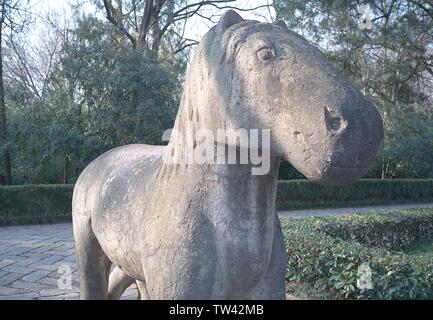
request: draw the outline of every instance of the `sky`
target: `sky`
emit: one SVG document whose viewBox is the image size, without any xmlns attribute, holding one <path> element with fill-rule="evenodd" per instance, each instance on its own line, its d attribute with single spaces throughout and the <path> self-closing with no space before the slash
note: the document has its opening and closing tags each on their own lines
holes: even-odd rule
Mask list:
<svg viewBox="0 0 433 320">
<path fill-rule="evenodd" d="M 65 20 L 71 19 L 72 14 L 71 5 L 79 3 L 85 3 L 84 10 L 94 11 L 95 9 L 89 0 L 30 0 L 32 6 L 33 12 L 37 12 L 40 16 L 44 17 L 48 13 L 52 14 L 56 13 L 65 17 Z M 189 20 L 186 27 L 186 37 L 190 39 L 199 40 L 209 29 L 212 25 L 212 23 L 197 16 L 195 16 Z M 250 12 L 238 11 L 244 19 L 252 19 L 262 21 L 271 21 L 275 15 L 272 7 L 270 12 L 268 8 L 262 8 L 257 10 L 254 14 Z M 253 8 L 271 3 L 271 0 L 239 0 L 230 5 L 244 9 Z M 201 11 L 208 16 L 221 14 L 220 10 L 214 8 Z"/>
</svg>

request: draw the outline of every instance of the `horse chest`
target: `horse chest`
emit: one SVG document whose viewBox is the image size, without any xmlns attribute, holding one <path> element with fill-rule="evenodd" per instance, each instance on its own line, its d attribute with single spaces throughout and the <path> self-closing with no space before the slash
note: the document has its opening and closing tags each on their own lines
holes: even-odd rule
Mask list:
<svg viewBox="0 0 433 320">
<path fill-rule="evenodd" d="M 240 292 L 253 288 L 267 269 L 272 247 L 275 217 L 272 195 L 262 194 L 262 198 L 268 199 L 268 201 L 249 203 L 258 191 L 249 189 L 249 193 L 235 193 L 227 183 L 206 183 L 206 188 L 201 184 L 195 184 L 191 182 L 184 185 L 188 192 L 180 192 L 178 186 L 168 183 L 162 186 L 166 192 L 153 199 L 157 210 L 149 208 L 140 233 L 144 235 L 143 252 L 143 267 L 151 295 L 166 297 L 174 296 L 187 298 L 184 293 L 201 291 L 210 298 L 220 294 L 228 298 L 231 292 Z M 244 187 L 237 185 L 238 190 Z M 273 192 L 272 188 L 267 190 Z"/>
<path fill-rule="evenodd" d="M 267 269 L 272 247 L 273 230 L 266 230 L 270 236 L 259 236 L 260 231 L 250 233 L 240 230 L 236 222 L 227 224 L 222 222 L 212 222 L 204 218 L 188 221 L 184 227 L 160 229 L 157 236 L 154 232 L 152 241 L 145 241 L 147 246 L 143 252 L 142 261 L 144 274 L 151 296 L 161 298 L 189 298 L 188 294 L 195 294 L 199 291 L 202 296 L 210 298 L 236 298 L 233 293 L 245 293 L 256 285 Z"/>
</svg>

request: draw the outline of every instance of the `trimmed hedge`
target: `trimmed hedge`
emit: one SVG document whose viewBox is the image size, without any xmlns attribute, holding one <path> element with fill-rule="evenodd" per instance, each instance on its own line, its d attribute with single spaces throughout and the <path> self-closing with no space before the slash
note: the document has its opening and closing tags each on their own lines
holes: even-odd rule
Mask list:
<svg viewBox="0 0 433 320">
<path fill-rule="evenodd" d="M 433 226 L 433 209 L 420 209 L 368 215 L 357 215 L 341 217 L 312 218 L 300 220 L 290 220 L 283 223 L 283 230 L 288 258 L 287 275 L 287 282 L 307 284 L 316 291 L 326 292 L 326 296 L 338 299 L 344 298 L 357 299 L 433 299 L 433 259 L 414 257 L 395 250 L 403 248 L 420 239 L 431 239 Z M 372 289 L 359 289 L 357 285 L 358 275 L 358 267 L 367 264 L 371 270 Z"/>
<path fill-rule="evenodd" d="M 329 221 L 325 219 L 321 230 L 331 236 L 341 238 L 342 240 L 359 243 L 371 247 L 381 247 L 390 250 L 399 250 L 415 242 L 420 240 L 433 238 L 433 209 L 426 209 L 422 211 L 409 211 L 409 213 L 383 214 L 385 215 L 350 215 L 341 217 L 338 219 L 329 219 Z"/>
<path fill-rule="evenodd" d="M 305 180 L 299 180 L 279 181 L 277 195 L 277 210 L 287 210 L 303 208 L 309 208 L 355 206 L 362 206 L 387 203 L 424 202 L 433 201 L 433 179 L 405 180 L 367 180 L 361 180 L 350 186 L 342 187 L 324 187 Z M 73 185 L 20 185 L 8 187 L 0 186 L 0 225 L 14 224 L 45 223 L 70 220 Z"/>
<path fill-rule="evenodd" d="M 369 179 L 363 179 L 349 186 L 339 187 L 326 187 L 304 180 L 299 180 L 279 181 L 277 196 L 277 208 L 280 210 L 286 210 L 302 208 L 327 207 L 335 207 L 365 205 L 383 204 L 387 203 L 424 202 L 433 200 L 433 179 L 397 179 L 391 180 Z"/>
<path fill-rule="evenodd" d="M 27 224 L 47 223 L 67 221 L 71 221 L 71 202 L 74 185 L 18 185 L 16 186 L 0 187 L 0 225 Z"/>
</svg>

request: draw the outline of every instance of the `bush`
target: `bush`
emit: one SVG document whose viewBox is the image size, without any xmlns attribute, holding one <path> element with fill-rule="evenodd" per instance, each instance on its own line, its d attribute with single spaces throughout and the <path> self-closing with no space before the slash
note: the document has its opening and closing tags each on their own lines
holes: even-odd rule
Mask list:
<svg viewBox="0 0 433 320">
<path fill-rule="evenodd" d="M 21 224 L 44 223 L 66 221 L 71 220 L 71 202 L 73 190 L 73 185 L 21 185 L 17 186 L 0 187 L 0 225 L 13 224 Z"/>
<path fill-rule="evenodd" d="M 433 201 L 433 179 L 429 180 L 361 180 L 350 186 L 342 187 L 324 187 L 306 180 L 279 181 L 277 193 L 277 209 L 286 210 L 302 208 L 335 207 L 358 205 L 367 205 L 387 203 Z M 43 223 L 70 220 L 73 185 L 22 185 L 8 187 L 4 186 L 0 187 L 0 225 L 13 224 Z"/>
<path fill-rule="evenodd" d="M 391 180 L 369 179 L 363 179 L 349 186 L 339 187 L 326 187 L 304 180 L 297 180 L 279 181 L 277 196 L 277 208 L 280 210 L 287 210 L 301 208 L 328 207 L 333 207 L 380 204 L 398 202 L 402 203 L 407 202 L 433 201 L 433 179 L 401 179 Z"/>
<path fill-rule="evenodd" d="M 327 220 L 321 228 L 326 234 L 352 242 L 356 242 L 371 247 L 376 246 L 392 250 L 399 250 L 411 244 L 416 241 L 424 239 L 429 239 L 433 237 L 433 214 L 426 214 L 430 209 L 426 209 L 426 211 L 409 211 L 405 214 L 361 215 L 353 215 L 341 217 L 339 219 L 331 218 Z"/>
<path fill-rule="evenodd" d="M 359 215 L 348 217 L 313 218 L 301 220 L 290 220 L 283 223 L 283 232 L 285 238 L 288 258 L 287 273 L 287 281 L 292 282 L 306 283 L 316 290 L 322 290 L 336 299 L 344 298 L 357 299 L 433 299 L 433 260 L 429 258 L 419 258 L 406 255 L 401 251 L 391 251 L 386 248 L 401 248 L 418 239 L 428 238 L 432 236 L 433 212 L 429 209 L 393 212 L 385 214 Z M 371 268 L 372 289 L 360 289 L 357 285 L 359 266 L 367 265 Z M 409 225 L 408 231 L 404 227 L 404 222 Z M 396 240 L 399 235 L 406 240 Z M 366 236 L 360 236 L 364 229 Z M 389 233 L 386 231 L 392 226 Z"/>
</svg>

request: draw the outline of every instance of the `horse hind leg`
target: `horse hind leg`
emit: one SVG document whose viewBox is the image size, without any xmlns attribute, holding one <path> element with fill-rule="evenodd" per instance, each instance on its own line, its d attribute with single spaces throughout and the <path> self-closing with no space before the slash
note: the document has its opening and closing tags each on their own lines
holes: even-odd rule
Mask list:
<svg viewBox="0 0 433 320">
<path fill-rule="evenodd" d="M 148 293 L 147 287 L 145 282 L 137 280 L 137 287 L 139 294 L 138 296 L 138 300 L 150 300 L 150 297 Z"/>
<path fill-rule="evenodd" d="M 91 220 L 89 217 L 82 215 L 74 215 L 73 226 L 78 268 L 80 277 L 80 298 L 84 300 L 104 300 L 108 299 L 108 281 L 110 272 L 111 262 L 103 251 L 98 241 L 95 236 L 91 226 Z"/>
<path fill-rule="evenodd" d="M 130 277 L 121 270 L 120 268 L 116 267 L 110 274 L 109 278 L 108 295 L 108 299 L 111 300 L 118 300 L 131 284 L 132 285 L 135 281 L 136 280 Z"/>
<path fill-rule="evenodd" d="M 145 282 L 134 279 L 130 277 L 120 269 L 117 266 L 110 274 L 109 279 L 108 300 L 115 300 L 119 299 L 122 295 L 128 288 L 130 286 L 135 282 L 136 282 L 138 293 L 138 300 L 150 300 Z"/>
</svg>

